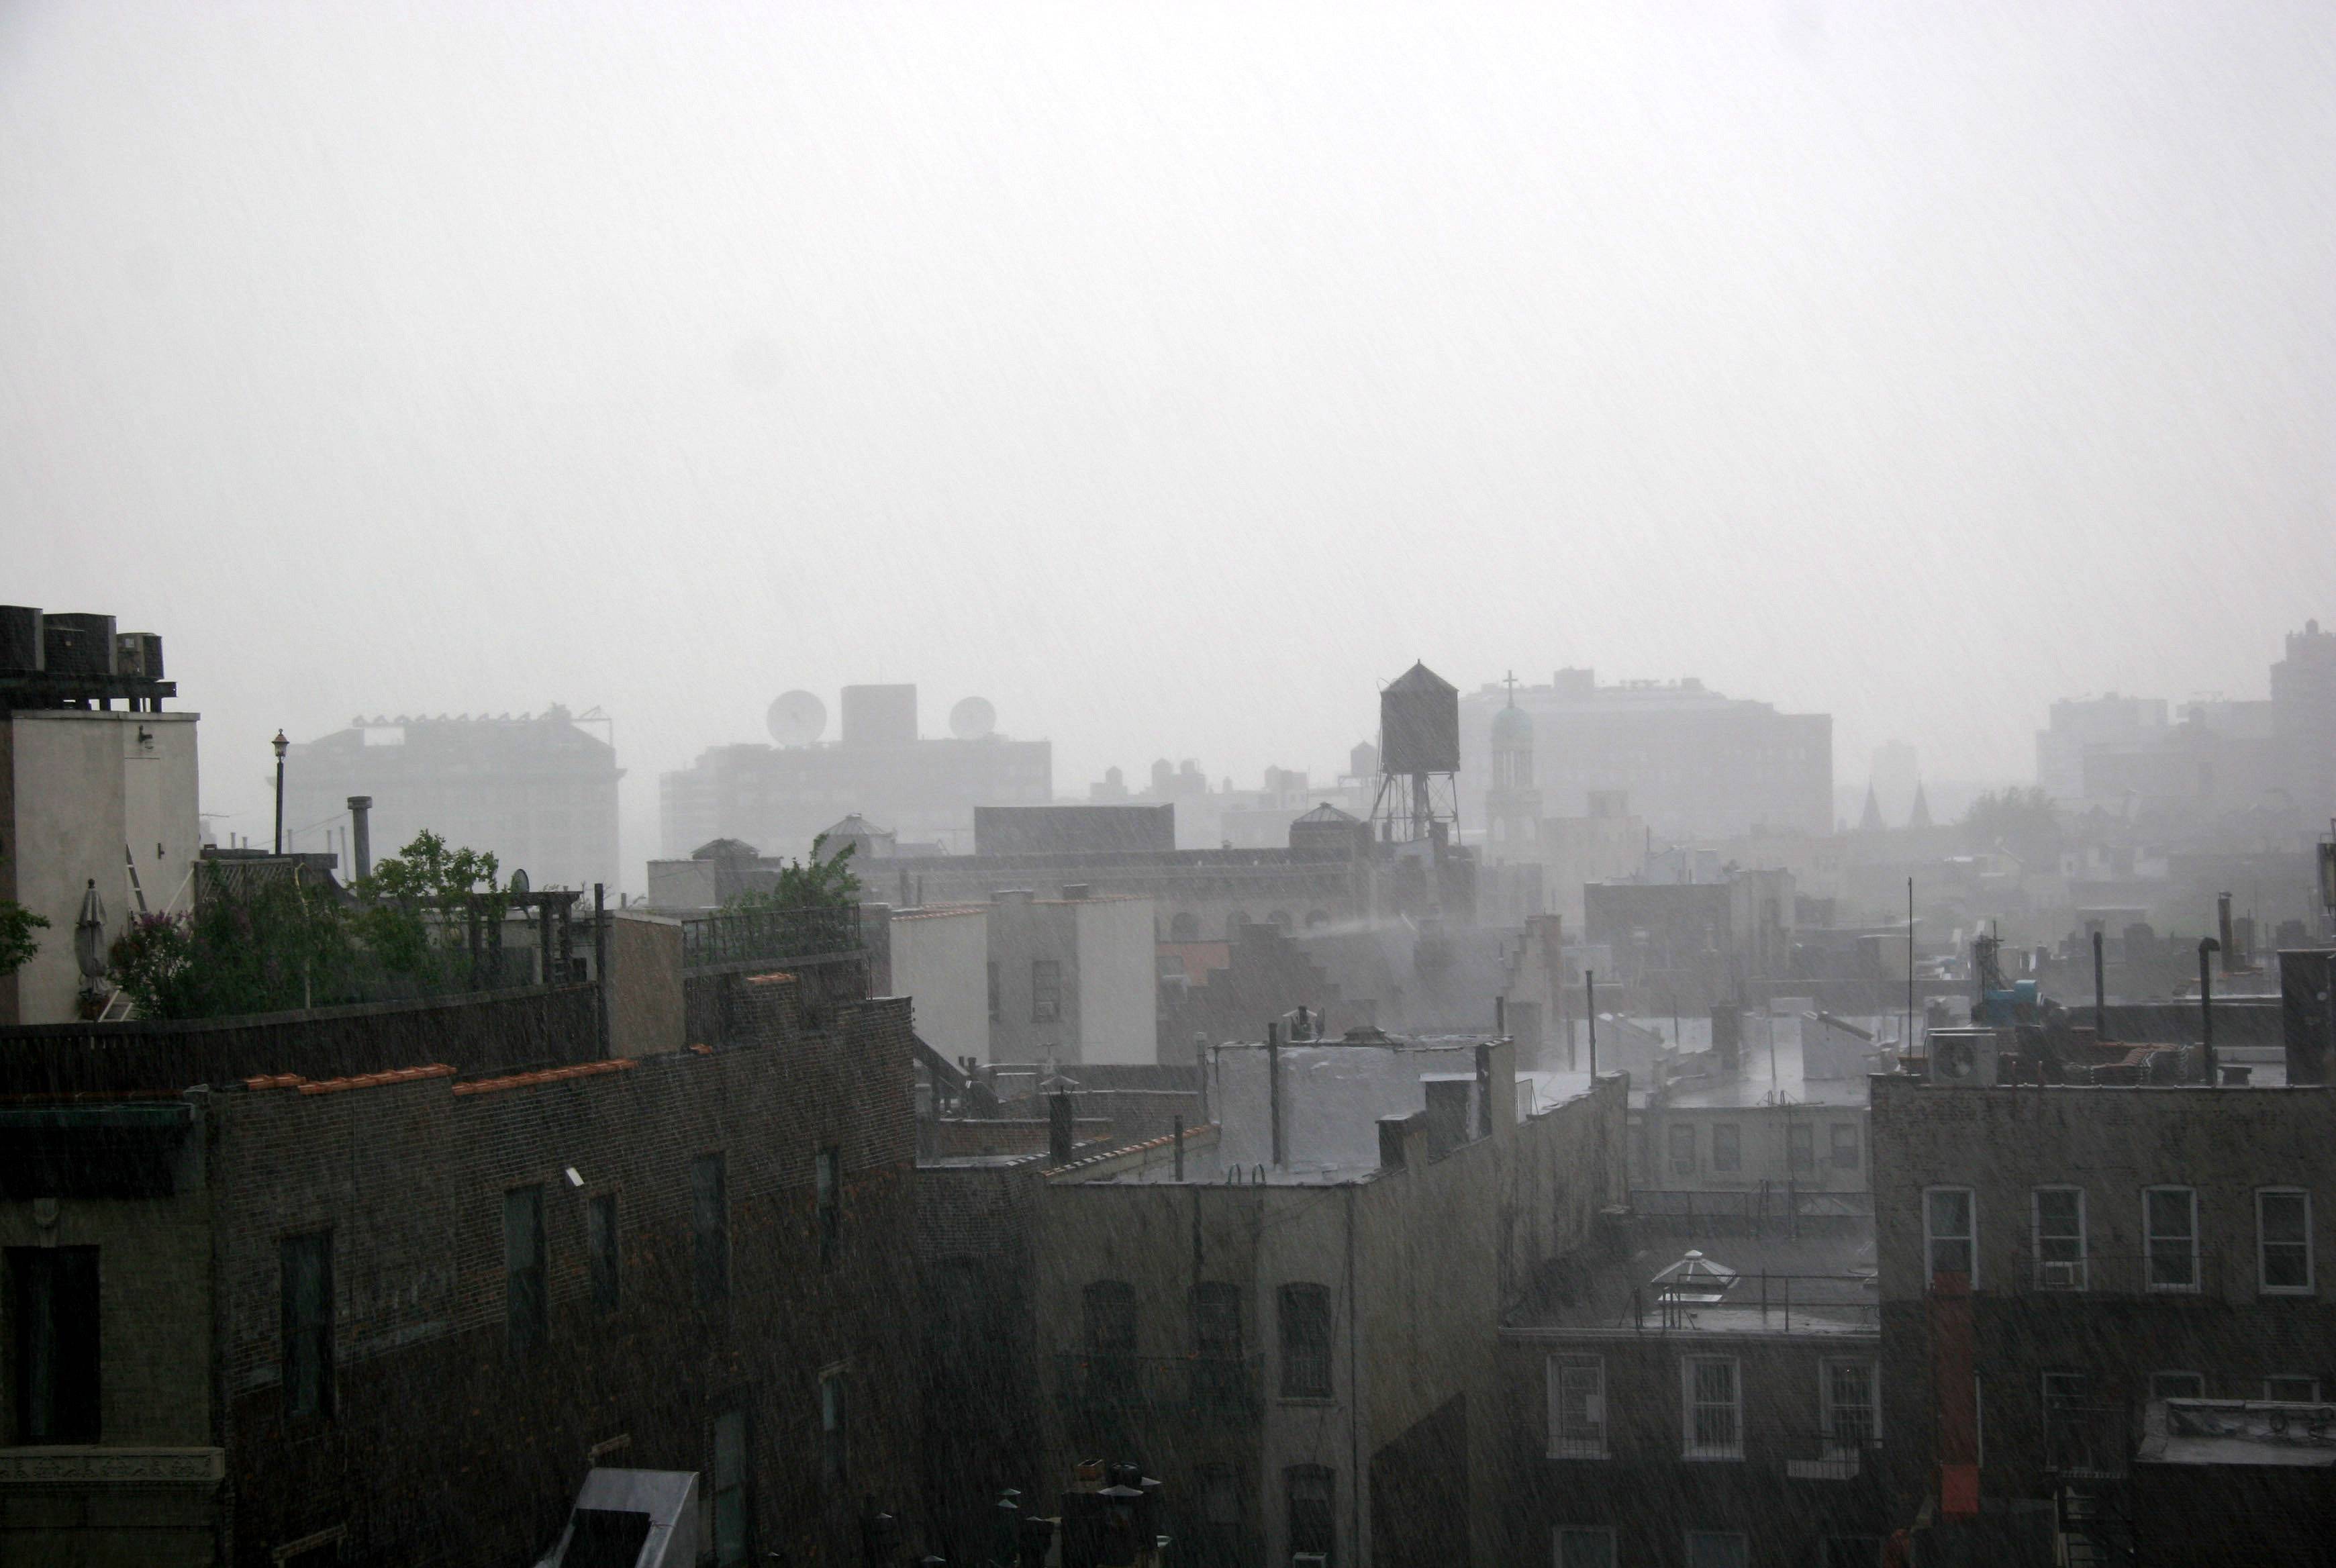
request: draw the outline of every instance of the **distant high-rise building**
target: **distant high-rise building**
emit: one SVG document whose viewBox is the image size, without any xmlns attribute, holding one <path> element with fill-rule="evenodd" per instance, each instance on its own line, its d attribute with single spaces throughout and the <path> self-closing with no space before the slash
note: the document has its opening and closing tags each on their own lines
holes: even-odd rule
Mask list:
<svg viewBox="0 0 2336 1568">
<path fill-rule="evenodd" d="M 1781 714 L 1771 704 L 1722 696 L 1693 679 L 1601 685 L 1590 669 L 1566 669 L 1546 685 L 1515 687 L 1514 705 L 1532 723 L 1534 787 L 1551 817 L 1585 817 L 1592 791 L 1625 791 L 1635 812 L 1659 835 L 1676 838 L 1732 837 L 1758 828 L 1823 834 L 1833 830 L 1832 720 L 1827 714 Z M 1464 829 L 1484 823 L 1488 791 L 1494 786 L 1493 722 L 1511 700 L 1502 685 L 1490 684 L 1461 699 L 1461 808 Z"/>
<path fill-rule="evenodd" d="M 347 826 L 349 796 L 371 796 L 370 842 L 375 860 L 396 854 L 420 831 L 434 832 L 449 842 L 494 853 L 502 877 L 523 868 L 536 887 L 619 886 L 617 784 L 621 775 L 610 741 L 585 727 L 567 708 L 556 705 L 540 715 L 354 719 L 348 728 L 292 747 L 286 761 L 286 850 L 325 850 L 329 831 Z"/>
<path fill-rule="evenodd" d="M 824 743 L 825 706 L 809 693 L 789 692 L 773 704 L 767 719 L 774 743 L 726 745 L 708 748 L 687 768 L 664 774 L 660 781 L 661 847 L 667 858 L 681 858 L 716 837 L 742 839 L 767 855 L 800 855 L 818 832 L 849 813 L 860 813 L 893 829 L 902 845 L 936 843 L 953 851 L 969 850 L 976 806 L 1047 804 L 1052 801 L 1051 743 L 1012 740 L 994 734 L 995 710 L 984 698 L 966 698 L 951 709 L 949 738 L 920 737 L 914 686 L 844 687 L 841 741 Z"/>
<path fill-rule="evenodd" d="M 2163 698 L 2126 697 L 2112 692 L 2105 696 L 2058 701 L 2050 705 L 2049 727 L 2037 733 L 2037 782 L 2050 798 L 2071 806 L 2085 799 L 2084 753 L 2089 745 L 2134 745 L 2145 744 L 2160 735 L 2167 725 L 2167 705 Z"/>
<path fill-rule="evenodd" d="M 2298 804 L 2306 819 L 2314 823 L 2336 817 L 2336 633 L 2324 632 L 2317 620 L 2308 620 L 2302 632 L 2287 635 L 2283 659 L 2271 668 L 2273 730 L 2282 771 L 2296 793 Z"/>
</svg>

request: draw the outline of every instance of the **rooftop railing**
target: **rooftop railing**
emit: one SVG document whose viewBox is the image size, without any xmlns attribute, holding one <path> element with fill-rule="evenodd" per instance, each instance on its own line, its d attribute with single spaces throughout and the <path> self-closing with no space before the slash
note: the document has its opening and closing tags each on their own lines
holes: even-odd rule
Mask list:
<svg viewBox="0 0 2336 1568">
<path fill-rule="evenodd" d="M 1873 1278 L 1864 1274 L 1825 1275 L 1742 1272 L 1725 1290 L 1647 1286 L 1631 1292 L 1634 1324 L 1640 1332 L 1813 1333 L 1879 1330 L 1879 1302 Z"/>
<path fill-rule="evenodd" d="M 724 911 L 683 920 L 683 960 L 686 968 L 699 969 L 754 962 L 787 960 L 855 950 L 862 945 L 858 905 L 807 906 L 783 909 Z"/>
</svg>

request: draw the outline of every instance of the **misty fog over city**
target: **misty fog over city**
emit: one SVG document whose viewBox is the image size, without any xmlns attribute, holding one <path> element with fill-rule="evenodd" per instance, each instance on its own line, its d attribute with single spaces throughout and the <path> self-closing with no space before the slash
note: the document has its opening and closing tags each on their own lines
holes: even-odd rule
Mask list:
<svg viewBox="0 0 2336 1568">
<path fill-rule="evenodd" d="M 25 4 L 0 17 L 0 1563 L 1027 1568 L 1809 1568 L 2336 1562 L 2336 24 L 2313 5 L 983 6 Z"/>
</svg>

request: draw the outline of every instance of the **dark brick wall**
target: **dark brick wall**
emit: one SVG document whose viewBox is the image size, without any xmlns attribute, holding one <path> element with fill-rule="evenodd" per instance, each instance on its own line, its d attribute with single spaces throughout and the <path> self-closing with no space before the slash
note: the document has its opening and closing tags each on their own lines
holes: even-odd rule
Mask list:
<svg viewBox="0 0 2336 1568">
<path fill-rule="evenodd" d="M 952 1562 L 979 1561 L 988 1546 L 988 1519 L 1002 1488 L 1016 1487 L 1028 1499 L 1049 1496 L 1065 1480 L 1037 1475 L 1037 1431 L 1032 1403 L 1039 1379 L 1031 1298 L 1035 1217 L 1041 1161 L 1011 1167 L 925 1165 L 916 1171 L 916 1251 L 924 1282 L 927 1334 L 922 1388 L 934 1548 Z"/>
<path fill-rule="evenodd" d="M 595 992 L 589 985 L 448 998 L 372 1004 L 217 1020 L 141 1020 L 121 1023 L 16 1026 L 0 1029 L 0 1096 L 178 1090 L 265 1075 L 295 1074 L 314 1078 L 353 1076 L 440 1062 L 470 1073 L 541 1063 L 581 1062 L 596 1057 Z"/>
<path fill-rule="evenodd" d="M 707 1471 L 714 1418 L 731 1407 L 746 1413 L 754 1550 L 830 1563 L 854 1557 L 861 1497 L 906 1509 L 916 1494 L 911 1038 L 905 1000 L 839 1007 L 829 1029 L 798 1030 L 784 1009 L 790 984 L 742 987 L 763 1007 L 756 1044 L 649 1057 L 624 1069 L 485 1085 L 439 1078 L 316 1092 L 274 1089 L 210 1095 L 218 1318 L 234 1563 L 267 1564 L 273 1547 L 322 1529 L 345 1528 L 345 1563 L 504 1564 L 528 1561 L 555 1535 L 595 1445 L 628 1438 L 610 1464 Z M 280 1394 L 279 1242 L 287 1234 L 334 1229 L 339 1407 L 329 1422 L 287 1418 Z M 521 1359 L 507 1347 L 501 1202 L 509 1187 L 543 1185 L 550 1324 L 547 1348 Z M 695 1288 L 690 1162 L 715 1150 L 725 1155 L 730 1267 L 728 1300 L 702 1310 Z M 609 1315 L 594 1307 L 587 1256 L 587 1201 L 612 1192 L 618 1201 L 623 1302 Z M 841 1487 L 823 1481 L 819 1378 L 838 1366 L 849 1388 L 849 1475 Z M 839 1145 L 844 1175 L 842 1232 L 835 1258 L 822 1264 L 813 1193 L 815 1150 Z"/>
</svg>

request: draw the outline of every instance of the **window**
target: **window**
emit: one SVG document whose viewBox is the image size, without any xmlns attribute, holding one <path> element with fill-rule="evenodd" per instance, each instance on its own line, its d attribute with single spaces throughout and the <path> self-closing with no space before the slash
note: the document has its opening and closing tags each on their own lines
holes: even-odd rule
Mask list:
<svg viewBox="0 0 2336 1568">
<path fill-rule="evenodd" d="M 1684 1457 L 1690 1459 L 1740 1460 L 1743 1456 L 1740 1389 L 1737 1364 L 1733 1359 L 1691 1358 L 1682 1362 L 1684 1405 Z"/>
<path fill-rule="evenodd" d="M 1860 1147 L 1859 1130 L 1856 1123 L 1833 1123 L 1829 1126 L 1831 1164 L 1837 1169 L 1854 1170 L 1860 1167 Z"/>
<path fill-rule="evenodd" d="M 597 1311 L 613 1312 L 620 1303 L 619 1247 L 618 1223 L 618 1198 L 613 1193 L 594 1196 L 587 1206 L 587 1235 L 592 1300 Z"/>
<path fill-rule="evenodd" d="M 1732 1123 L 1715 1123 L 1712 1127 L 1711 1164 L 1714 1172 L 1733 1173 L 1741 1170 L 1741 1130 L 1739 1125 Z"/>
<path fill-rule="evenodd" d="M 1616 1568 L 1617 1559 L 1615 1532 L 1609 1527 L 1561 1526 L 1555 1529 L 1555 1568 Z"/>
<path fill-rule="evenodd" d="M 2096 1398 L 2092 1376 L 2083 1372 L 2045 1372 L 2041 1378 L 2048 1469 L 2099 1473 L 2113 1469 L 2121 1457 L 2117 1435 Z"/>
<path fill-rule="evenodd" d="M 1035 1024 L 1058 1022 L 1061 1018 L 1061 967 L 1059 961 L 1051 959 L 1034 959 L 1032 963 L 1032 1020 Z"/>
<path fill-rule="evenodd" d="M 2205 1394 L 2203 1375 L 2195 1372 L 2180 1371 L 2161 1371 L 2151 1374 L 2149 1385 L 2149 1397 L 2152 1400 L 2204 1398 Z"/>
<path fill-rule="evenodd" d="M 1292 1557 L 1301 1554 L 1320 1554 L 1327 1563 L 1335 1560 L 1335 1475 L 1329 1468 L 1315 1466 L 1295 1466 L 1285 1471 L 1288 1520 L 1288 1549 Z"/>
<path fill-rule="evenodd" d="M 1288 1284 L 1279 1290 L 1279 1324 L 1280 1359 L 1280 1390 L 1283 1398 L 1331 1398 L 1331 1312 L 1329 1289 L 1317 1284 Z"/>
<path fill-rule="evenodd" d="M 842 1215 L 840 1147 L 832 1145 L 819 1149 L 815 1155 L 815 1198 L 820 1258 L 822 1266 L 833 1263 L 840 1245 Z"/>
<path fill-rule="evenodd" d="M 1748 1538 L 1744 1534 L 1728 1532 L 1690 1531 L 1687 1533 L 1687 1568 L 1749 1568 Z"/>
<path fill-rule="evenodd" d="M 2086 1243 L 2084 1192 L 2077 1187 L 2038 1188 L 2032 1193 L 2033 1240 L 2037 1288 L 2043 1290 L 2085 1290 L 2088 1284 L 2088 1264 Z"/>
<path fill-rule="evenodd" d="M 334 1331 L 331 1232 L 326 1231 L 284 1239 L 280 1244 L 282 1385 L 286 1415 L 295 1417 L 325 1417 L 332 1414 Z"/>
<path fill-rule="evenodd" d="M 1828 1360 L 1822 1363 L 1820 1389 L 1822 1427 L 1827 1449 L 1846 1456 L 1875 1446 L 1880 1436 L 1876 1364 L 1860 1360 Z"/>
<path fill-rule="evenodd" d="M 1691 1123 L 1672 1123 L 1667 1129 L 1667 1150 L 1669 1173 L 1675 1176 L 1693 1176 L 1696 1173 L 1696 1128 Z"/>
<path fill-rule="evenodd" d="M 28 1445 L 96 1444 L 100 1439 L 99 1249 L 92 1246 L 7 1249 L 9 1306 L 14 1323 L 14 1378 L 16 1441 Z"/>
<path fill-rule="evenodd" d="M 1806 1172 L 1815 1169 L 1814 1126 L 1803 1122 L 1792 1122 L 1787 1127 L 1788 1162 L 1792 1173 Z"/>
<path fill-rule="evenodd" d="M 1000 1021 L 1002 1018 L 999 966 L 996 960 L 988 962 L 988 1019 L 993 1022 Z"/>
<path fill-rule="evenodd" d="M 507 1306 L 507 1342 L 512 1354 L 523 1356 L 540 1350 L 548 1335 L 542 1186 L 537 1185 L 509 1190 L 503 1199 L 503 1236 Z"/>
<path fill-rule="evenodd" d="M 1926 1190 L 1924 1209 L 1927 1269 L 1933 1281 L 1942 1274 L 1962 1275 L 1973 1288 L 1977 1286 L 1974 1198 L 1971 1189 L 1934 1188 Z"/>
<path fill-rule="evenodd" d="M 711 1500 L 713 1556 L 717 1564 L 745 1563 L 750 1560 L 749 1515 L 745 1489 L 745 1419 L 744 1411 L 731 1410 L 716 1416 L 712 1427 Z"/>
<path fill-rule="evenodd" d="M 2144 1213 L 2147 1288 L 2152 1290 L 2193 1291 L 2198 1289 L 2196 1191 L 2179 1187 L 2159 1187 L 2144 1190 Z"/>
<path fill-rule="evenodd" d="M 711 1308 L 725 1300 L 729 1291 L 729 1271 L 725 1157 L 717 1152 L 693 1159 L 691 1169 L 694 1266 L 696 1299 L 701 1308 Z"/>
<path fill-rule="evenodd" d="M 1633 1169 L 1642 1176 L 1651 1175 L 1651 1159 L 1649 1131 L 1643 1124 L 1631 1126 L 1630 1139 Z"/>
<path fill-rule="evenodd" d="M 2263 1388 L 2263 1399 L 2268 1402 L 2318 1404 L 2320 1398 L 2320 1384 L 2315 1378 L 2294 1376 L 2275 1376 L 2265 1378 Z"/>
<path fill-rule="evenodd" d="M 2256 1193 L 2259 1247 L 2259 1278 L 2261 1289 L 2267 1293 L 2309 1293 L 2313 1288 L 2309 1193 L 2300 1189 L 2263 1189 Z"/>
<path fill-rule="evenodd" d="M 1594 1355 L 1550 1355 L 1547 1363 L 1551 1458 L 1602 1459 L 1608 1457 L 1602 1359 Z"/>
<path fill-rule="evenodd" d="M 825 1485 L 839 1493 L 848 1483 L 848 1438 L 846 1387 L 843 1370 L 840 1367 L 822 1373 L 820 1382 L 822 1469 Z"/>
</svg>

